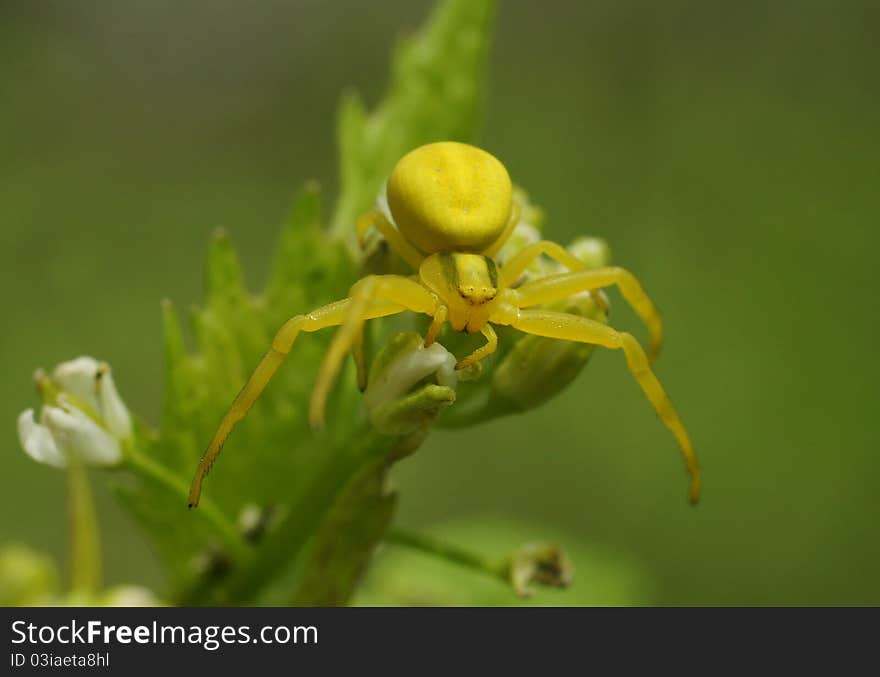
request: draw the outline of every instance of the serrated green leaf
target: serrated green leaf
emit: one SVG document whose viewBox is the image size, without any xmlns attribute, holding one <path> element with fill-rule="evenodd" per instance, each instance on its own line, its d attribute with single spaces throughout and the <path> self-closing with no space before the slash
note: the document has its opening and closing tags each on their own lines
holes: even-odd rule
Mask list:
<svg viewBox="0 0 880 677">
<path fill-rule="evenodd" d="M 349 376 L 329 402 L 328 432 L 316 435 L 306 424 L 305 412 L 318 365 L 333 331 L 303 335 L 248 417 L 237 426 L 207 483 L 201 507 L 189 512 L 186 508 L 186 491 L 199 457 L 222 415 L 270 342 L 282 321 L 292 314 L 310 312 L 317 305 L 343 296 L 354 278 L 354 265 L 345 247 L 329 238 L 320 226 L 320 204 L 314 187 L 303 191 L 283 232 L 274 275 L 263 297 L 252 297 L 241 288 L 241 269 L 226 238 L 215 239 L 209 257 L 207 306 L 191 311 L 197 352 L 187 353 L 183 343 L 183 332 L 173 308 L 167 303 L 163 312 L 168 381 L 162 426 L 155 439 L 138 439 L 139 461 L 129 463 L 137 481 L 118 490 L 120 500 L 149 535 L 183 599 L 190 603 L 226 603 L 237 595 L 259 595 L 261 588 L 292 565 L 298 551 L 312 535 L 323 514 L 318 506 L 329 506 L 351 474 L 359 469 L 360 458 L 341 465 L 336 455 L 350 448 L 381 451 L 389 442 L 376 436 L 368 447 L 351 444 L 353 434 L 363 442 L 366 417 L 358 412 L 361 399 Z M 248 548 L 235 524 L 247 506 L 265 507 L 272 505 L 282 514 L 315 513 L 301 528 L 301 538 L 286 538 L 254 555 L 271 559 L 247 565 L 241 553 Z M 197 585 L 207 575 L 193 564 L 207 559 L 230 569 L 208 586 Z M 295 309 L 279 306 L 296 301 L 308 303 Z M 264 572 L 262 576 L 249 576 L 250 571 Z"/>
<path fill-rule="evenodd" d="M 332 330 L 300 335 L 286 360 L 246 418 L 238 423 L 207 480 L 199 509 L 186 510 L 186 491 L 199 457 L 226 410 L 285 320 L 346 296 L 357 275 L 357 265 L 345 243 L 322 228 L 320 195 L 311 183 L 300 192 L 283 227 L 267 283 L 261 294 L 252 295 L 244 288 L 242 271 L 230 240 L 222 232 L 215 237 L 208 256 L 205 305 L 191 312 L 194 346 L 188 352 L 179 319 L 169 303 L 163 309 L 167 386 L 160 431 L 138 435 L 128 459 L 132 482 L 120 486 L 116 494 L 145 532 L 168 570 L 173 586 L 169 600 L 191 604 L 290 603 L 293 587 L 278 590 L 272 586 L 300 572 L 299 600 L 343 603 L 392 515 L 393 503 L 381 490 L 384 467 L 417 447 L 426 431 L 402 436 L 383 436 L 370 425 L 350 367 L 344 368 L 328 404 L 326 430 L 317 434 L 307 425 L 306 412 L 317 369 L 333 335 Z M 336 231 L 347 228 L 356 214 L 370 206 L 393 163 L 411 147 L 432 139 L 471 139 L 477 127 L 493 2 L 452 0 L 440 4 L 423 30 L 399 46 L 394 58 L 392 82 L 386 98 L 369 117 L 356 97 L 346 98 L 340 116 L 342 194 L 335 210 Z M 250 542 L 238 524 L 240 517 L 254 512 L 277 515 L 257 542 Z M 315 556 L 333 562 L 333 578 L 316 583 Z"/>
<path fill-rule="evenodd" d="M 421 31 L 397 45 L 392 61 L 392 78 L 387 94 L 371 114 L 367 114 L 359 98 L 351 93 L 345 96 L 340 107 L 337 132 L 340 153 L 341 193 L 332 221 L 332 229 L 336 235 L 347 236 L 353 233 L 353 225 L 357 216 L 371 207 L 381 187 L 397 160 L 410 150 L 424 143 L 442 140 L 472 141 L 476 134 L 482 108 L 485 74 L 495 2 L 491 0 L 449 0 L 438 5 Z"/>
<path fill-rule="evenodd" d="M 295 308 L 302 312 L 307 302 L 303 287 L 306 269 L 315 255 L 314 250 L 318 240 L 321 223 L 321 201 L 318 186 L 310 182 L 296 196 L 290 213 L 277 240 L 276 251 L 265 291 L 265 302 L 269 308 L 282 306 L 291 311 Z"/>
<path fill-rule="evenodd" d="M 208 256 L 208 261 L 206 273 L 206 302 L 209 307 L 239 303 L 245 294 L 241 266 L 227 234 L 224 230 L 218 229 L 214 234 Z"/>
<path fill-rule="evenodd" d="M 168 444 L 155 448 L 156 454 L 174 450 L 173 455 L 155 459 L 180 471 L 195 462 L 200 451 L 189 424 L 194 414 L 193 406 L 197 400 L 194 393 L 196 383 L 192 373 L 191 361 L 187 355 L 183 334 L 178 315 L 172 303 L 166 300 L 162 305 L 163 332 L 165 360 L 165 391 L 161 427 L 165 433 Z"/>
</svg>

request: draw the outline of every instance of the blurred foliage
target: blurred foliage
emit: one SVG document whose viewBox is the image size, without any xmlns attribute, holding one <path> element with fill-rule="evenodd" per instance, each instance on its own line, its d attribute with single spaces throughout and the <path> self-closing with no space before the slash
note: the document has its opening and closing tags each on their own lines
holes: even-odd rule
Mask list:
<svg viewBox="0 0 880 677">
<path fill-rule="evenodd" d="M 9 544 L 0 549 L 0 604 L 7 606 L 43 605 L 49 603 L 60 589 L 59 575 L 54 561 L 47 555 L 38 553 L 24 546 Z"/>
<path fill-rule="evenodd" d="M 56 564 L 50 556 L 20 545 L 11 544 L 0 547 L 0 606 L 154 606 L 160 603 L 149 590 L 141 586 L 127 585 L 116 585 L 104 590 L 89 592 L 63 591 L 60 581 L 60 573 Z"/>
<path fill-rule="evenodd" d="M 266 580 L 248 583 L 248 594 L 255 594 L 305 543 L 333 496 L 334 483 L 325 477 L 333 464 L 341 465 L 346 454 L 357 455 L 352 436 L 359 423 L 351 414 L 332 417 L 328 436 L 315 437 L 303 416 L 317 367 L 330 337 L 325 334 L 298 342 L 284 368 L 248 418 L 238 426 L 207 485 L 205 505 L 188 513 L 182 513 L 190 480 L 205 445 L 222 415 L 286 318 L 283 308 L 313 308 L 344 296 L 354 276 L 354 263 L 342 246 L 327 240 L 321 228 L 319 198 L 313 187 L 303 191 L 281 236 L 274 271 L 264 296 L 253 297 L 244 290 L 238 261 L 226 236 L 218 233 L 208 258 L 206 307 L 192 312 L 196 351 L 188 355 L 177 316 L 170 304 L 165 305 L 165 339 L 168 388 L 159 435 L 143 435 L 141 455 L 150 459 L 150 465 L 133 464 L 131 469 L 139 480 L 134 487 L 120 486 L 117 491 L 126 506 L 145 529 L 178 588 L 202 584 L 213 566 L 222 568 L 219 578 L 254 565 Z M 285 516 L 277 531 L 288 537 L 279 552 L 266 543 L 276 562 L 259 562 L 261 549 L 252 551 L 237 530 L 238 517 L 249 505 Z M 208 590 L 180 592 L 189 603 L 199 601 Z M 291 520 L 299 525 L 299 539 L 290 538 Z M 322 480 L 326 485 L 320 496 L 309 495 Z M 170 475 L 175 481 L 162 483 L 161 476 Z M 303 505 L 304 497 L 318 499 Z M 350 399 L 349 411 L 358 404 Z M 204 562 L 207 551 L 213 561 Z"/>
<path fill-rule="evenodd" d="M 548 211 L 546 235 L 563 242 L 585 232 L 608 238 L 618 263 L 638 274 L 665 314 L 668 341 L 657 368 L 693 433 L 706 473 L 705 499 L 696 511 L 684 506 L 676 451 L 626 375 L 620 357 L 599 352 L 568 392 L 537 411 L 461 431 L 437 432 L 393 473 L 401 497 L 399 522 L 415 526 L 488 514 L 552 525 L 583 541 L 630 553 L 650 573 L 651 589 L 633 592 L 643 603 L 879 603 L 877 520 L 878 434 L 874 422 L 878 362 L 869 356 L 878 327 L 871 273 L 877 245 L 876 164 L 880 107 L 876 77 L 878 7 L 864 0 L 783 2 L 612 1 L 544 5 L 506 2 L 499 11 L 489 98 L 480 143 L 498 156 Z M 159 422 L 163 370 L 156 298 L 199 299 L 204 243 L 217 223 L 227 226 L 244 265 L 246 288 L 260 288 L 293 185 L 314 176 L 334 194 L 333 109 L 343 88 L 354 84 L 368 102 L 378 100 L 387 76 L 387 45 L 421 21 L 431 2 L 297 3 L 188 5 L 100 0 L 88 3 L 49 2 L 0 4 L 0 72 L 11 94 L 0 108 L 0 284 L 7 291 L 0 406 L 9 422 L 28 404 L 32 370 L 87 351 L 108 360 L 129 403 L 149 422 Z M 0 539 L 27 542 L 59 560 L 64 547 L 64 479 L 32 463 L 19 450 L 10 424 L 3 453 Z M 103 492 L 99 497 L 108 581 L 160 581 L 159 566 L 130 521 Z M 637 326 L 617 303 L 610 321 L 619 326 Z M 209 479 L 221 491 L 220 468 Z"/>
</svg>

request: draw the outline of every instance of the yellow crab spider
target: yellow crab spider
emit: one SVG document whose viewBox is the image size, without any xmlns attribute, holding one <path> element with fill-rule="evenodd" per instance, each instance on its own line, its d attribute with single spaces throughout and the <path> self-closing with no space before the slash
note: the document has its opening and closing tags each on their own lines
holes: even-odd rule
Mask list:
<svg viewBox="0 0 880 677">
<path fill-rule="evenodd" d="M 398 255 L 418 272 L 414 276 L 372 275 L 355 282 L 349 297 L 288 320 L 275 335 L 272 344 L 226 413 L 200 461 L 189 495 L 190 507 L 198 504 L 203 480 L 236 423 L 246 415 L 292 347 L 300 332 L 311 332 L 332 326 L 340 326 L 322 362 L 311 399 L 309 417 L 314 428 L 322 425 L 325 405 L 331 385 L 347 353 L 353 353 L 361 389 L 367 384 L 362 345 L 363 325 L 367 320 L 409 311 L 432 317 L 424 345 L 433 344 L 445 322 L 459 332 L 481 333 L 487 342 L 455 365 L 461 370 L 495 352 L 498 340 L 492 325 L 507 325 L 531 334 L 586 343 L 623 351 L 630 371 L 659 416 L 676 438 L 690 476 L 689 501 L 697 503 L 700 492 L 700 473 L 691 439 L 672 403 L 650 367 L 662 341 L 662 325 L 659 313 L 633 274 L 617 266 L 585 270 L 583 264 L 560 245 L 544 240 L 525 247 L 500 268 L 494 259 L 519 219 L 507 170 L 492 154 L 471 145 L 441 141 L 416 148 L 398 161 L 387 182 L 387 199 L 394 224 L 377 210 L 361 216 L 357 225 L 359 234 L 374 226 Z M 650 342 L 648 355 L 632 335 L 580 316 L 535 307 L 585 291 L 591 291 L 615 285 L 649 329 Z M 545 254 L 570 270 L 513 286 L 532 262 Z"/>
</svg>

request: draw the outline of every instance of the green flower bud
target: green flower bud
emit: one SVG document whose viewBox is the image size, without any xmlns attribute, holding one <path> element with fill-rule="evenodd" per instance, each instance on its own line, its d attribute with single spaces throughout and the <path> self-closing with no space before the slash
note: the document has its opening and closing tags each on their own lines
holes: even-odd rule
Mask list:
<svg viewBox="0 0 880 677">
<path fill-rule="evenodd" d="M 595 346 L 571 341 L 526 335 L 518 341 L 493 371 L 491 384 L 492 398 L 511 413 L 531 409 L 543 404 L 566 388 L 580 373 L 595 350 Z M 554 307 L 555 309 L 593 319 L 604 323 L 607 319 L 602 303 L 590 294 L 579 294 Z"/>
<path fill-rule="evenodd" d="M 438 423 L 447 427 L 460 427 L 535 408 L 551 399 L 561 392 L 578 376 L 593 354 L 596 347 L 588 344 L 523 334 L 514 330 L 503 330 L 500 346 L 507 348 L 479 380 L 459 384 L 457 405 L 444 414 Z M 602 294 L 581 293 L 547 307 L 607 323 L 607 302 Z"/>
<path fill-rule="evenodd" d="M 58 592 L 58 574 L 55 564 L 49 556 L 16 544 L 9 544 L 0 549 L 0 606 L 33 606 L 50 604 Z"/>
</svg>

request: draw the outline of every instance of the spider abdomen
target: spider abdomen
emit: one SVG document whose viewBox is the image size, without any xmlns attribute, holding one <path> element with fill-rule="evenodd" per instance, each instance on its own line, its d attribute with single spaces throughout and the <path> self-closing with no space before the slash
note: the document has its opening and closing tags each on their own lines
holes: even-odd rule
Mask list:
<svg viewBox="0 0 880 677">
<path fill-rule="evenodd" d="M 388 203 L 396 225 L 406 239 L 424 252 L 480 252 L 498 239 L 509 221 L 512 207 L 512 185 L 507 171 L 502 163 L 486 151 L 466 144 L 454 142 L 438 142 L 419 147 L 407 154 L 397 163 L 388 180 L 387 191 Z"/>
</svg>

